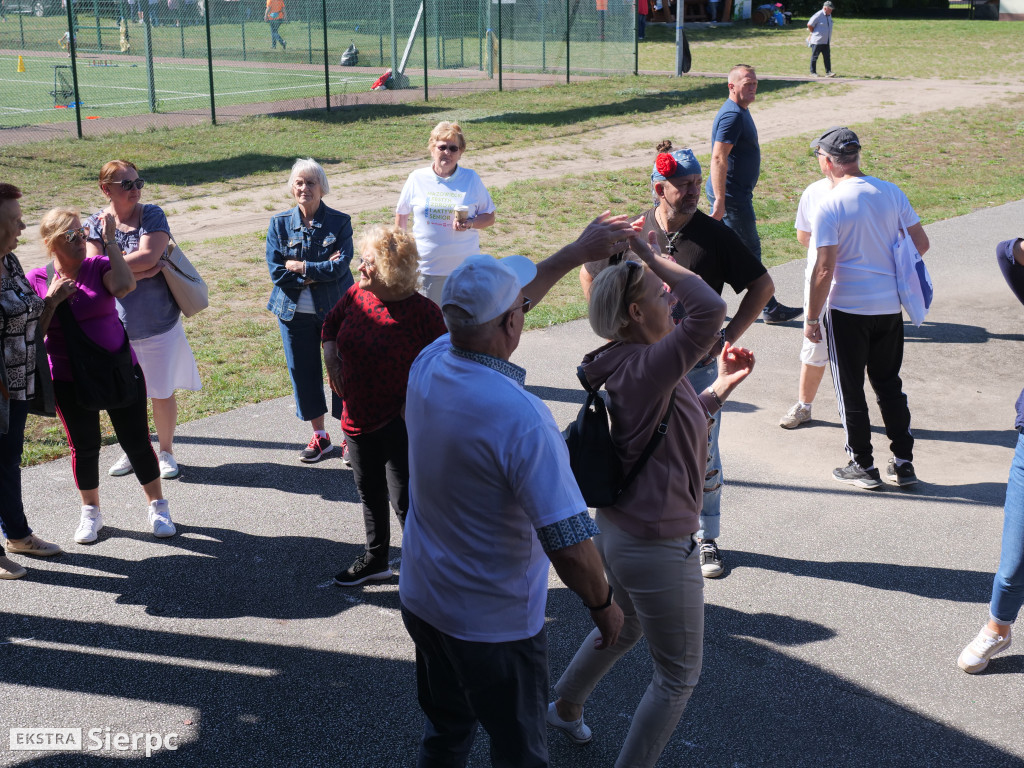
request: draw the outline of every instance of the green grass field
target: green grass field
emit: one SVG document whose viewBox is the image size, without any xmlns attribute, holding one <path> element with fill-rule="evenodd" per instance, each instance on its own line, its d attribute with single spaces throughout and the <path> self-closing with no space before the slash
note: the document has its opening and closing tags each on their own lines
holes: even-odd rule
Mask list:
<svg viewBox="0 0 1024 768">
<path fill-rule="evenodd" d="M 0 64 L 0 127 L 75 120 L 75 109 L 55 107 L 55 102 L 63 107 L 75 101 L 72 96 L 58 94 L 56 101 L 52 93 L 55 88 L 55 70 L 60 73 L 56 82 L 58 92 L 73 79 L 68 57 L 24 58 L 26 73 L 17 73 L 17 56 L 1 56 Z M 127 59 L 98 56 L 78 59 L 78 80 L 83 119 L 138 115 L 150 111 L 147 67 L 145 63 Z M 250 68 L 215 65 L 214 80 L 218 106 L 297 99 L 323 100 L 325 94 L 323 66 L 303 68 L 299 66 Z M 207 66 L 197 64 L 160 62 L 154 68 L 154 88 L 157 112 L 173 112 L 210 109 Z M 349 73 L 333 68 L 330 86 L 332 96 L 369 90 L 375 77 L 361 73 Z"/>
</svg>

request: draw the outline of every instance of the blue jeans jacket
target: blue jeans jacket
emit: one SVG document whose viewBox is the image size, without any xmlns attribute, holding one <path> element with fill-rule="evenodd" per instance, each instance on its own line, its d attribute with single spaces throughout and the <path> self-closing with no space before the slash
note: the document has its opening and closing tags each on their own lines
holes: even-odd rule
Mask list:
<svg viewBox="0 0 1024 768">
<path fill-rule="evenodd" d="M 348 215 L 328 207 L 322 201 L 310 228 L 304 232 L 298 207 L 273 216 L 269 226 L 266 244 L 266 259 L 274 288 L 266 308 L 286 323 L 294 317 L 296 305 L 303 287 L 309 286 L 317 317 L 322 321 L 353 282 L 349 266 L 353 256 L 352 224 Z M 285 269 L 287 260 L 301 260 L 306 262 L 306 277 Z M 335 253 L 341 256 L 336 260 L 330 260 Z"/>
</svg>

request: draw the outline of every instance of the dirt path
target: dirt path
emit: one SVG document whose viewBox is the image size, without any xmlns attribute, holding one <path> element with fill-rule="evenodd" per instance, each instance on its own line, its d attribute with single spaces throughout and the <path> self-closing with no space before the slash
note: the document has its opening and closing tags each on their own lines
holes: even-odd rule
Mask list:
<svg viewBox="0 0 1024 768">
<path fill-rule="evenodd" d="M 893 118 L 948 108 L 975 108 L 1004 100 L 1008 93 L 1024 94 L 1024 84 L 911 79 L 907 80 L 839 80 L 836 95 L 797 97 L 752 107 L 761 142 L 816 131 L 838 124 L 861 123 L 877 118 Z M 467 164 L 478 172 L 491 190 L 516 180 L 565 177 L 581 170 L 580 158 L 587 158 L 586 170 L 648 169 L 656 142 L 669 136 L 677 146 L 689 145 L 699 153 L 710 150 L 709 135 L 715 111 L 705 111 L 677 120 L 615 126 L 520 148 L 500 147 L 470 153 Z M 283 210 L 291 206 L 291 199 L 283 182 L 234 192 L 162 202 L 176 239 L 194 241 L 265 230 L 271 211 Z M 408 172 L 426 163 L 423 158 L 369 170 L 329 175 L 331 193 L 327 198 L 331 206 L 352 214 L 394 205 Z M 38 265 L 43 259 L 33 231 L 25 231 L 29 241 L 18 250 L 25 264 Z"/>
</svg>

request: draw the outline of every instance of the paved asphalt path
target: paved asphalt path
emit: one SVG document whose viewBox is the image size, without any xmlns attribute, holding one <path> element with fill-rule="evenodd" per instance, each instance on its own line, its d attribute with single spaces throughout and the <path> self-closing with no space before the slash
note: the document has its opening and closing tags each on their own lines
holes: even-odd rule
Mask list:
<svg viewBox="0 0 1024 768">
<path fill-rule="evenodd" d="M 918 439 L 915 462 L 922 484 L 911 490 L 858 491 L 835 483 L 829 472 L 845 461 L 834 399 L 827 376 L 811 424 L 789 433 L 776 423 L 795 398 L 801 326 L 754 326 L 742 340 L 759 356 L 755 373 L 727 405 L 722 437 L 727 482 L 721 542 L 728 568 L 725 577 L 706 584 L 707 626 L 703 676 L 659 766 L 1023 766 L 1024 753 L 1024 650 L 1011 649 L 974 678 L 957 670 L 956 656 L 984 622 L 1000 537 L 1002 499 L 1014 441 L 1013 404 L 1022 384 L 1022 312 L 1002 281 L 992 255 L 995 242 L 1019 233 L 1024 200 L 927 227 L 937 300 L 926 325 L 908 329 L 904 373 Z M 337 455 L 310 467 L 294 460 L 308 436 L 288 398 L 254 405 L 182 426 L 176 444 L 184 475 L 165 488 L 180 535 L 158 542 L 147 531 L 143 498 L 133 477 L 101 479 L 106 528 L 91 547 L 72 543 L 78 508 L 68 459 L 32 468 L 23 477 L 30 522 L 41 535 L 59 542 L 69 551 L 49 562 L 30 561 L 28 577 L 0 585 L 0 766 L 93 766 L 134 761 L 176 766 L 344 766 L 368 768 L 412 765 L 422 720 L 415 698 L 413 649 L 400 621 L 397 581 L 349 590 L 332 586 L 332 576 L 362 550 L 362 521 L 352 477 Z M 551 734 L 552 766 L 611 766 L 652 670 L 643 641 L 600 684 L 586 710 L 595 740 L 583 748 Z M 584 321 L 527 333 L 514 359 L 528 368 L 528 386 L 548 402 L 560 423 L 567 423 L 582 397 L 573 372 L 582 354 L 600 343 Z M 578 600 L 553 577 L 548 611 L 552 679 L 562 671 L 590 627 Z M 86 735 L 83 753 L 12 752 L 5 744 L 10 727 L 97 728 L 101 750 Z M 108 733 L 178 734 L 178 749 L 154 754 L 105 748 Z M 795 261 L 772 271 L 782 302 L 799 303 L 804 265 Z M 486 736 L 480 734 L 471 765 L 489 765 Z M 875 427 L 876 462 L 888 457 L 885 436 Z M 112 446 L 102 451 L 102 470 L 117 458 Z"/>
</svg>

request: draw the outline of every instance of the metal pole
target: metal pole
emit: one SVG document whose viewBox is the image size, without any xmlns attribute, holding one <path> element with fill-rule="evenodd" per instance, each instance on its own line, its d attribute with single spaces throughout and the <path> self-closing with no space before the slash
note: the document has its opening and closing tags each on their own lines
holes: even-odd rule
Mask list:
<svg viewBox="0 0 1024 768">
<path fill-rule="evenodd" d="M 542 46 L 542 72 L 546 72 L 546 4 L 547 0 L 541 0 L 541 24 Z"/>
<path fill-rule="evenodd" d="M 21 48 L 25 48 L 25 44 L 23 24 L 23 14 L 18 14 L 19 25 L 20 39 Z"/>
<path fill-rule="evenodd" d="M 422 0 L 423 42 L 423 49 L 424 61 L 423 65 L 424 83 L 424 102 L 429 101 L 428 70 L 428 50 L 427 27 L 427 0 Z"/>
<path fill-rule="evenodd" d="M 390 67 L 393 75 L 396 74 L 396 68 L 398 65 L 397 40 L 396 35 L 396 21 L 395 0 L 390 0 L 390 16 L 391 38 L 391 60 Z"/>
<path fill-rule="evenodd" d="M 639 5 L 638 0 L 634 0 L 633 8 L 634 14 L 633 24 L 634 38 L 634 67 L 633 74 L 638 76 L 639 54 Z M 679 8 L 677 4 L 677 15 Z"/>
<path fill-rule="evenodd" d="M 207 48 L 209 87 L 211 115 L 212 124 L 216 125 L 215 93 L 214 86 L 211 35 L 210 9 L 208 5 L 204 14 Z"/>
<path fill-rule="evenodd" d="M 93 0 L 93 7 L 96 25 L 97 47 L 102 52 L 102 42 L 98 4 L 98 0 Z"/>
<path fill-rule="evenodd" d="M 153 62 L 151 30 L 148 0 L 139 0 L 140 6 L 143 12 L 144 35 L 148 88 L 148 97 L 150 112 L 155 114 L 156 110 L 155 83 Z"/>
<path fill-rule="evenodd" d="M 83 137 L 81 115 L 81 102 L 77 75 L 76 52 L 76 48 L 73 15 L 72 7 L 73 3 L 68 2 L 67 5 L 67 16 L 69 40 L 69 51 L 71 62 L 74 95 L 75 99 L 75 107 L 77 130 L 77 135 L 80 140 Z"/>
<path fill-rule="evenodd" d="M 246 40 L 245 19 L 241 1 L 237 5 L 238 14 L 241 24 L 241 31 L 243 55 L 243 61 L 247 60 Z M 212 0 L 207 0 L 206 15 L 208 19 L 211 10 L 210 5 Z"/>
<path fill-rule="evenodd" d="M 498 82 L 499 92 L 503 91 L 503 75 L 502 52 L 502 0 L 498 0 Z"/>
<path fill-rule="evenodd" d="M 179 3 L 177 11 L 177 20 L 180 36 L 180 45 L 181 57 L 185 59 L 184 32 L 184 27 L 182 15 L 182 8 L 183 0 L 179 0 Z"/>
<path fill-rule="evenodd" d="M 676 23 L 676 76 L 679 77 L 683 75 L 683 21 L 682 4 L 683 0 L 679 0 L 677 4 Z"/>
<path fill-rule="evenodd" d="M 565 33 L 566 55 L 566 83 L 570 84 L 570 35 L 571 17 L 569 4 L 571 0 L 566 0 L 566 29 Z"/>
<path fill-rule="evenodd" d="M 323 34 L 324 56 L 323 54 L 325 82 L 326 108 L 327 113 L 331 111 L 330 96 L 330 83 L 329 60 L 328 42 L 327 21 L 327 9 L 326 0 L 321 0 L 323 23 Z"/>
<path fill-rule="evenodd" d="M 487 64 L 488 78 L 493 80 L 493 60 L 492 41 L 493 37 L 492 20 L 492 0 L 483 0 L 486 4 L 486 30 L 485 34 L 487 51 Z"/>
<path fill-rule="evenodd" d="M 305 5 L 307 18 L 307 39 L 308 59 L 308 63 L 312 65 L 311 30 L 312 3 L 307 0 Z"/>
</svg>

